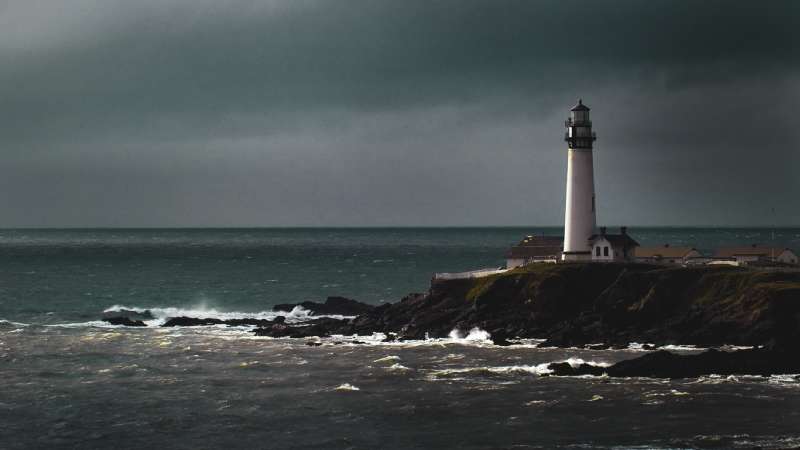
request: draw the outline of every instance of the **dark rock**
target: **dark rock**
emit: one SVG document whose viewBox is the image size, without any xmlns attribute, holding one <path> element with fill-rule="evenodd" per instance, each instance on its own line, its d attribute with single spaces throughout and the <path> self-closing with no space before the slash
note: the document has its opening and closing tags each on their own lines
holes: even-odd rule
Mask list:
<svg viewBox="0 0 800 450">
<path fill-rule="evenodd" d="M 228 319 L 226 320 L 214 318 L 197 318 L 181 316 L 169 318 L 160 326 L 164 327 L 187 326 L 202 326 L 217 325 L 240 326 L 252 326 L 265 327 L 277 322 L 264 319 L 247 318 L 235 319 Z M 283 319 L 286 319 L 279 316 L 274 320 Z"/>
<path fill-rule="evenodd" d="M 106 311 L 102 313 L 102 320 L 110 319 L 123 318 L 127 318 L 136 321 L 136 320 L 141 321 L 152 320 L 155 318 L 149 309 L 142 312 L 137 311 L 133 310 L 123 309 L 113 311 Z"/>
<path fill-rule="evenodd" d="M 299 305 L 317 314 L 357 315 L 353 320 L 322 319 L 291 325 L 275 321 L 261 325 L 255 334 L 279 337 L 296 337 L 387 333 L 387 341 L 446 337 L 453 329 L 468 330 L 474 327 L 491 331 L 492 340 L 499 345 L 507 344 L 509 338 L 548 338 L 541 346 L 605 348 L 625 348 L 632 342 L 649 342 L 645 350 L 669 344 L 694 344 L 708 348 L 725 344 L 763 346 L 771 353 L 708 354 L 689 356 L 657 353 L 602 369 L 605 373 L 636 376 L 691 376 L 714 369 L 715 373 L 766 373 L 792 366 L 776 356 L 800 341 L 800 271 L 774 271 L 729 267 L 669 267 L 656 265 L 611 263 L 607 264 L 535 264 L 501 274 L 477 279 L 437 280 L 426 294 L 412 294 L 395 303 L 372 306 L 340 298 L 331 298 L 324 304 L 306 302 Z M 558 373 L 598 373 L 597 366 L 559 366 L 554 369 Z M 278 305 L 276 309 L 289 310 L 297 305 Z"/>
<path fill-rule="evenodd" d="M 356 316 L 373 310 L 376 306 L 358 302 L 358 301 L 342 297 L 328 297 L 324 303 L 320 303 L 308 301 L 292 304 L 281 304 L 273 306 L 273 311 L 284 311 L 289 312 L 298 306 L 310 311 L 314 315 L 331 315 Z"/>
<path fill-rule="evenodd" d="M 607 368 L 584 363 L 574 367 L 570 364 L 566 362 L 562 362 L 558 363 L 552 363 L 547 366 L 552 371 L 551 375 L 560 376 L 568 376 L 589 375 L 600 376 L 607 372 Z"/>
<path fill-rule="evenodd" d="M 179 317 L 168 318 L 162 326 L 163 327 L 188 326 L 202 326 L 224 324 L 223 320 L 214 318 L 196 318 L 181 316 Z"/>
<path fill-rule="evenodd" d="M 606 369 L 609 376 L 620 377 L 690 378 L 713 374 L 724 375 L 759 375 L 766 376 L 774 374 L 796 373 L 800 372 L 800 359 L 797 351 L 781 350 L 755 349 L 728 352 L 711 349 L 699 354 L 682 355 L 664 351 L 658 351 L 634 359 L 622 361 Z"/>
<path fill-rule="evenodd" d="M 127 317 L 110 317 L 102 319 L 112 325 L 121 325 L 135 327 L 143 327 L 147 325 L 141 320 L 133 320 Z"/>
<path fill-rule="evenodd" d="M 494 345 L 503 346 L 510 346 L 515 344 L 508 340 L 509 336 L 507 332 L 501 328 L 490 333 L 490 338 Z"/>
<path fill-rule="evenodd" d="M 289 325 L 282 323 L 276 323 L 253 330 L 255 335 L 260 336 L 301 338 L 310 337 L 326 337 L 335 334 L 352 335 L 352 326 L 350 320 L 329 318 L 321 318 L 297 324 Z"/>
</svg>

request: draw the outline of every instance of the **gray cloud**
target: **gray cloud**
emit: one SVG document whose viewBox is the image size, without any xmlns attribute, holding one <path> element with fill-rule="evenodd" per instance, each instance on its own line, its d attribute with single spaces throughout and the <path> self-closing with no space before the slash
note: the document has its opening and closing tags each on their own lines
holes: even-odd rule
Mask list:
<svg viewBox="0 0 800 450">
<path fill-rule="evenodd" d="M 551 224 L 561 222 L 566 149 L 561 140 L 564 115 L 579 95 L 592 106 L 598 135 L 597 173 L 602 222 L 639 224 L 760 224 L 771 206 L 780 210 L 782 224 L 800 223 L 800 213 L 791 207 L 800 191 L 794 110 L 800 96 L 797 25 L 800 9 L 796 2 L 709 2 L 352 1 L 78 1 L 7 1 L 0 4 L 0 146 L 5 162 L 0 170 L 0 206 L 7 226 L 238 225 L 412 225 Z"/>
</svg>

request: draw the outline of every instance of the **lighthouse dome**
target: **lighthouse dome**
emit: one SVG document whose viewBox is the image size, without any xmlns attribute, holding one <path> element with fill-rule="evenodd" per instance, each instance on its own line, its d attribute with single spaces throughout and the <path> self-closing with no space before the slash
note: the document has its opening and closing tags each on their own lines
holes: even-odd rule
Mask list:
<svg viewBox="0 0 800 450">
<path fill-rule="evenodd" d="M 582 104 L 582 99 L 579 99 L 579 101 L 577 105 L 570 110 L 572 111 L 588 111 L 591 109 Z"/>
</svg>

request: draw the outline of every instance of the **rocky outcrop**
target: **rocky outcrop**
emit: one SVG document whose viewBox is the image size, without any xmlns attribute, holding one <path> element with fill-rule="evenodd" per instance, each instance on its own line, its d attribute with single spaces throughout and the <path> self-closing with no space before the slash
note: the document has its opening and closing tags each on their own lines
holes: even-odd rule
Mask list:
<svg viewBox="0 0 800 450">
<path fill-rule="evenodd" d="M 298 306 L 309 311 L 314 315 L 331 315 L 356 316 L 373 310 L 375 306 L 367 304 L 343 297 L 328 297 L 324 303 L 307 301 L 293 304 L 280 304 L 273 307 L 273 311 L 282 311 L 289 312 Z"/>
<path fill-rule="evenodd" d="M 104 311 L 102 315 L 103 320 L 109 319 L 113 319 L 126 318 L 135 321 L 141 321 L 152 320 L 155 318 L 150 310 L 139 311 L 127 309 L 119 309 L 111 311 Z"/>
<path fill-rule="evenodd" d="M 134 320 L 130 318 L 126 317 L 110 317 L 102 319 L 106 322 L 112 325 L 119 325 L 135 327 L 143 327 L 147 325 L 141 320 Z"/>
<path fill-rule="evenodd" d="M 321 319 L 290 325 L 278 320 L 174 317 L 167 320 L 164 326 L 245 325 L 260 327 L 255 333 L 266 336 L 295 336 L 386 333 L 399 340 L 445 337 L 454 329 L 466 332 L 475 327 L 488 331 L 497 344 L 509 344 L 515 338 L 546 338 L 545 346 L 589 346 L 593 348 L 624 347 L 631 342 L 645 342 L 658 345 L 689 344 L 710 347 L 728 344 L 787 348 L 800 340 L 800 271 L 776 271 L 730 267 L 708 267 L 686 268 L 638 264 L 538 264 L 483 278 L 435 281 L 427 293 L 409 295 L 397 303 L 374 306 L 339 297 L 331 297 L 324 303 L 307 302 L 275 306 L 276 310 L 292 310 L 296 305 L 308 309 L 316 315 L 358 315 L 353 320 Z M 125 325 L 122 318 L 106 317 Z M 139 319 L 128 318 L 133 324 Z"/>
<path fill-rule="evenodd" d="M 346 320 L 330 318 L 321 318 L 293 325 L 288 325 L 283 321 L 276 321 L 266 326 L 262 326 L 254 331 L 255 335 L 260 336 L 297 338 L 314 337 L 322 337 L 337 334 L 348 335 L 352 334 L 352 326 L 350 320 Z"/>
<path fill-rule="evenodd" d="M 504 341 L 509 338 L 549 338 L 544 346 L 582 346 L 601 343 L 613 347 L 625 347 L 631 342 L 649 342 L 657 345 L 678 344 L 694 344 L 702 346 L 739 345 L 769 345 L 796 342 L 800 336 L 800 272 L 780 272 L 729 267 L 680 268 L 637 264 L 565 264 L 561 265 L 533 265 L 499 275 L 476 279 L 451 280 L 434 283 L 428 293 L 408 296 L 398 303 L 382 305 L 353 320 L 354 333 L 396 332 L 401 340 L 447 336 L 454 328 L 466 331 L 477 326 Z"/>
<path fill-rule="evenodd" d="M 434 282 L 427 294 L 412 294 L 395 303 L 374 307 L 350 321 L 327 322 L 335 329 L 327 331 L 323 322 L 315 328 L 319 335 L 393 333 L 398 340 L 446 337 L 454 328 L 465 332 L 476 327 L 488 331 L 497 344 L 508 344 L 512 338 L 548 338 L 544 346 L 589 346 L 593 348 L 627 347 L 630 342 L 645 342 L 658 345 L 677 344 L 694 344 L 702 346 L 720 346 L 724 344 L 786 346 L 800 339 L 800 272 L 756 270 L 731 267 L 681 268 L 639 264 L 543 264 L 529 266 L 502 274 L 483 278 L 452 280 Z"/>
<path fill-rule="evenodd" d="M 273 325 L 273 320 L 250 318 L 232 319 L 204 318 L 199 318 L 181 316 L 169 318 L 160 326 L 165 327 L 188 326 L 228 325 L 229 326 L 254 326 L 261 327 Z M 275 319 L 283 319 L 282 315 Z"/>
</svg>

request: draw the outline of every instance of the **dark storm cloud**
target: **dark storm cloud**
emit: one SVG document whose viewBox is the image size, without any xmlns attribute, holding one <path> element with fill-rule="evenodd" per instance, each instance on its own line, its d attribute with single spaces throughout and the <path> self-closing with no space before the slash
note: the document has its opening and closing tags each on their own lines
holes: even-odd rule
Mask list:
<svg viewBox="0 0 800 450">
<path fill-rule="evenodd" d="M 577 96 L 584 96 L 594 109 L 598 135 L 598 186 L 602 221 L 639 223 L 759 223 L 765 203 L 783 210 L 782 223 L 800 223 L 800 212 L 790 206 L 800 191 L 796 176 L 798 131 L 793 118 L 800 94 L 797 26 L 800 8 L 796 2 L 687 2 L 379 1 L 187 1 L 75 2 L 7 1 L 0 4 L 0 146 L 4 155 L 0 202 L 8 225 L 333 225 L 558 223 L 563 213 L 563 117 Z"/>
</svg>

